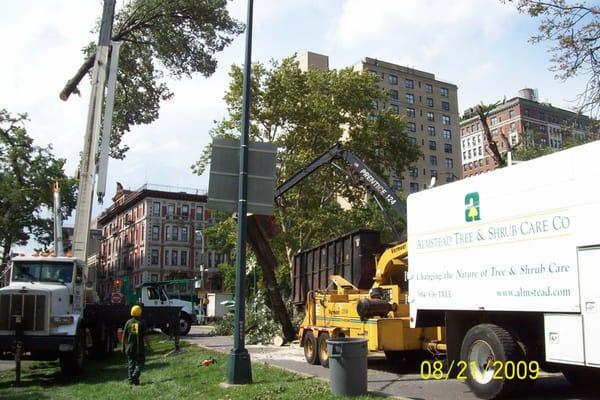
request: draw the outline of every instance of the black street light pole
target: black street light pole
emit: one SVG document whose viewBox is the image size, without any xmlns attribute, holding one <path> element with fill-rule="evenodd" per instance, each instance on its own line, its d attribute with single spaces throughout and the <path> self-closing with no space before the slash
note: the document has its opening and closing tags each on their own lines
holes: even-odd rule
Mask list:
<svg viewBox="0 0 600 400">
<path fill-rule="evenodd" d="M 251 58 L 253 0 L 248 0 L 247 22 L 246 29 L 246 45 L 243 92 L 242 127 L 240 146 L 239 191 L 237 237 L 237 251 L 235 291 L 235 312 L 234 345 L 228 357 L 227 382 L 231 384 L 247 384 L 252 383 L 252 376 L 250 356 L 244 345 L 245 341 L 244 335 L 245 321 L 245 285 L 247 233 L 247 196 L 248 162 L 249 130 Z"/>
</svg>

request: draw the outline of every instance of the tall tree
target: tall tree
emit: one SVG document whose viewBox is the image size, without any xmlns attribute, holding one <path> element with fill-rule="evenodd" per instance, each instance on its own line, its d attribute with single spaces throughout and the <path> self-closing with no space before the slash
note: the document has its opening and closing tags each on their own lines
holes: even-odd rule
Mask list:
<svg viewBox="0 0 600 400">
<path fill-rule="evenodd" d="M 122 137 L 134 125 L 151 123 L 158 118 L 160 102 L 172 98 L 173 94 L 163 80 L 165 71 L 173 78 L 191 77 L 195 72 L 207 77 L 213 74 L 217 65 L 215 55 L 224 49 L 243 28 L 242 24 L 231 18 L 226 8 L 227 0 L 129 0 L 115 16 L 112 40 L 124 42 L 120 55 L 118 81 L 111 137 L 111 157 L 122 158 L 129 147 L 121 143 Z M 71 93 L 77 92 L 77 85 L 94 64 L 95 44 L 91 43 L 83 49 L 85 60 L 74 76 L 66 84 L 60 95 L 63 100 L 67 99 Z"/>
<path fill-rule="evenodd" d="M 278 147 L 278 179 L 280 183 L 305 166 L 334 143 L 344 140 L 344 146 L 356 154 L 381 176 L 388 177 L 393 173 L 399 174 L 421 155 L 417 146 L 412 144 L 405 132 L 405 121 L 391 110 L 375 113 L 374 104 L 383 104 L 390 97 L 377 86 L 377 78 L 370 74 L 357 72 L 350 69 L 300 71 L 295 56 L 279 61 L 272 61 L 271 65 L 255 64 L 252 69 L 250 124 L 250 140 L 274 142 Z M 357 181 L 333 168 L 322 168 L 277 201 L 276 220 L 282 231 L 270 241 L 279 266 L 276 277 L 279 282 L 265 282 L 270 293 L 275 285 L 282 288 L 289 287 L 289 267 L 294 253 L 358 227 L 383 228 L 381 217 L 375 218 L 371 205 L 365 203 L 365 190 Z M 213 137 L 238 137 L 241 126 L 242 92 L 242 68 L 233 65 L 230 75 L 232 83 L 224 97 L 228 107 L 228 115 L 215 126 L 211 133 Z M 200 175 L 209 162 L 210 149 L 206 148 L 193 168 Z M 355 207 L 345 211 L 336 200 L 338 195 L 344 196 Z M 263 277 L 275 276 L 270 270 Z"/>
<path fill-rule="evenodd" d="M 588 113 L 592 116 L 598 118 L 600 111 L 600 5 L 596 2 L 556 0 L 539 1 L 535 0 L 501 0 L 505 2 L 513 3 L 520 12 L 541 19 L 539 26 L 539 34 L 530 38 L 530 42 L 535 43 L 546 41 L 553 42 L 551 63 L 551 70 L 555 72 L 558 79 L 566 80 L 579 75 L 587 76 L 587 84 L 580 94 L 578 99 L 580 111 Z"/>
<path fill-rule="evenodd" d="M 76 179 L 66 177 L 63 169 L 65 160 L 54 158 L 51 146 L 41 147 L 34 145 L 26 130 L 25 123 L 27 116 L 23 114 L 14 115 L 1 108 L 0 113 L 0 245 L 3 266 L 13 245 L 24 245 L 32 237 L 45 246 L 51 244 L 53 228 L 51 210 L 53 206 L 53 182 L 58 179 L 61 190 L 63 216 L 69 216 L 75 205 L 75 195 Z"/>
</svg>

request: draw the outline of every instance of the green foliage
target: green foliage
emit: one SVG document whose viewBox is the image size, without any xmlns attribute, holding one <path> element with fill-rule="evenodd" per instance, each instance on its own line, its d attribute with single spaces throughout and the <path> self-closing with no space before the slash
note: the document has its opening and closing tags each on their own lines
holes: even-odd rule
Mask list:
<svg viewBox="0 0 600 400">
<path fill-rule="evenodd" d="M 58 180 L 61 190 L 62 210 L 63 217 L 69 216 L 75 205 L 76 180 L 65 176 L 64 169 L 65 159 L 57 159 L 53 156 L 51 146 L 40 147 L 33 144 L 33 139 L 28 136 L 25 125 L 27 118 L 25 114 L 14 115 L 0 108 L 0 248 L 5 258 L 12 245 L 24 245 L 32 236 L 45 247 L 52 242 L 53 223 L 51 213 L 53 205 L 53 181 Z"/>
<path fill-rule="evenodd" d="M 190 77 L 197 73 L 207 77 L 213 74 L 217 65 L 215 55 L 229 45 L 235 36 L 243 31 L 243 25 L 231 18 L 226 8 L 227 0 L 129 0 L 114 17 L 113 40 L 123 42 L 119 63 L 119 70 L 111 139 L 111 157 L 122 158 L 129 147 L 121 143 L 122 137 L 134 125 L 151 123 L 158 118 L 160 103 L 174 96 L 162 79 L 165 72 L 175 78 Z M 95 53 L 95 44 L 91 43 L 83 50 L 87 58 Z"/>
<path fill-rule="evenodd" d="M 265 291 L 259 290 L 250 300 L 246 302 L 245 320 L 246 342 L 249 344 L 270 344 L 274 336 L 280 333 L 281 329 L 279 325 L 274 319 L 271 311 L 265 301 Z M 218 320 L 214 324 L 214 334 L 218 336 L 225 335 L 233 335 L 234 325 L 234 317 L 233 313 L 227 313 L 224 317 Z"/>
<path fill-rule="evenodd" d="M 565 80 L 581 75 L 588 78 L 585 86 L 579 96 L 579 109 L 590 113 L 593 117 L 597 118 L 600 111 L 600 6 L 597 2 L 556 0 L 537 1 L 533 0 L 503 0 L 514 4 L 520 12 L 528 14 L 532 17 L 541 19 L 538 27 L 539 33 L 530 38 L 530 42 L 535 43 L 547 41 L 553 43 L 551 50 L 551 70 L 555 72 L 558 79 Z"/>
<path fill-rule="evenodd" d="M 376 84 L 378 79 L 371 74 L 357 72 L 350 69 L 300 71 L 295 56 L 272 62 L 270 66 L 257 63 L 252 66 L 250 140 L 274 142 L 278 147 L 278 184 L 311 162 L 314 158 L 344 137 L 344 147 L 352 151 L 376 172 L 387 179 L 392 173 L 399 174 L 420 156 L 419 147 L 411 144 L 405 130 L 405 121 L 391 110 L 375 115 L 372 104 L 386 100 L 386 95 Z M 331 167 L 325 166 L 278 200 L 276 215 L 281 232 L 270 242 L 281 267 L 276 273 L 283 287 L 289 284 L 289 261 L 295 252 L 359 227 L 386 228 L 382 218 L 373 218 L 377 213 L 365 200 L 365 190 L 356 177 L 352 179 Z M 243 71 L 239 66 L 232 66 L 229 90 L 224 97 L 230 113 L 211 130 L 212 137 L 238 137 L 241 126 Z M 193 170 L 199 174 L 203 173 L 210 160 L 210 148 L 205 148 Z M 342 209 L 336 199 L 339 194 L 348 199 L 354 208 L 349 211 Z"/>
<path fill-rule="evenodd" d="M 226 263 L 222 263 L 217 266 L 219 270 L 223 285 L 223 291 L 230 293 L 234 291 L 235 287 L 235 280 L 236 270 L 235 265 Z"/>
</svg>

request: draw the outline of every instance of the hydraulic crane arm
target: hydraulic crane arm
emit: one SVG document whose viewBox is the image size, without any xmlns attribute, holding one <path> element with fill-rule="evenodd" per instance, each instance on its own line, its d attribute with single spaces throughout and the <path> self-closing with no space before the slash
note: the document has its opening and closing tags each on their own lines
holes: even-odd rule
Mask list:
<svg viewBox="0 0 600 400">
<path fill-rule="evenodd" d="M 336 159 L 342 159 L 346 161 L 361 178 L 361 181 L 370 192 L 375 194 L 396 211 L 402 218 L 406 218 L 406 207 L 405 202 L 400 199 L 395 195 L 394 191 L 390 189 L 386 182 L 373 171 L 358 157 L 350 151 L 342 148 L 341 143 L 337 143 L 313 160 L 310 164 L 295 174 L 275 189 L 275 199 L 281 196 L 311 174 L 324 165 L 330 163 Z M 392 218 L 381 204 L 375 197 L 377 203 L 380 207 L 399 241 L 404 241 L 400 234 L 395 228 L 392 222 Z"/>
</svg>

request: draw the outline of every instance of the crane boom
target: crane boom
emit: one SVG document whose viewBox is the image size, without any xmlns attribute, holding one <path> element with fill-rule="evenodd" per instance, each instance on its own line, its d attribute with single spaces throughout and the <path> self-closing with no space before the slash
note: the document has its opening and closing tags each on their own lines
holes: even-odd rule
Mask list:
<svg viewBox="0 0 600 400">
<path fill-rule="evenodd" d="M 363 184 L 372 194 L 375 194 L 398 213 L 402 218 L 406 219 L 406 205 L 404 201 L 397 197 L 393 190 L 389 188 L 386 182 L 362 161 L 362 160 L 349 150 L 343 148 L 339 142 L 331 147 L 313 160 L 309 165 L 295 173 L 294 175 L 276 188 L 275 193 L 276 199 L 284 194 L 318 169 L 323 166 L 330 163 L 336 159 L 344 159 L 360 177 Z M 388 223 L 399 241 L 405 241 L 405 237 L 399 233 L 393 223 L 393 219 L 374 195 L 374 198 L 384 214 Z"/>
</svg>

